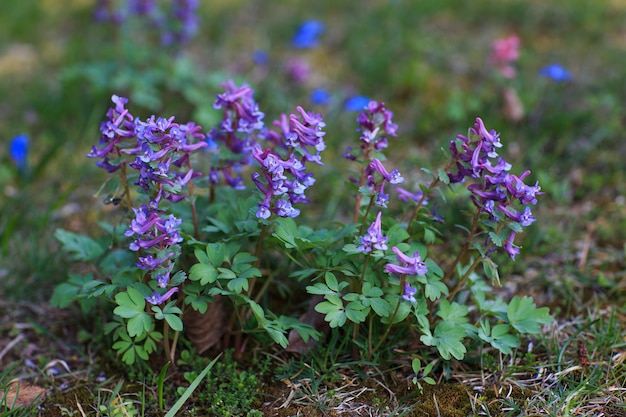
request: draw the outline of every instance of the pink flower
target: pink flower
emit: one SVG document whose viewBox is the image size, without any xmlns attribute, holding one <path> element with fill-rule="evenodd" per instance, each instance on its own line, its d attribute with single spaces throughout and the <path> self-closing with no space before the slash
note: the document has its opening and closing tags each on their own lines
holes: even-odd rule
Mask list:
<svg viewBox="0 0 626 417">
<path fill-rule="evenodd" d="M 510 79 L 514 77 L 516 73 L 512 64 L 519 59 L 519 54 L 520 39 L 516 34 L 505 38 L 496 39 L 492 44 L 492 51 L 490 61 L 504 77 Z"/>
</svg>

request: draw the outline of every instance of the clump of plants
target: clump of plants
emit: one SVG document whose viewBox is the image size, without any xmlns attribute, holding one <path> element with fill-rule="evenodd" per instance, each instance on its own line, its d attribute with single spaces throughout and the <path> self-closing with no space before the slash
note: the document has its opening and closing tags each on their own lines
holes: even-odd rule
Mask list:
<svg viewBox="0 0 626 417">
<path fill-rule="evenodd" d="M 510 354 L 519 344 L 520 335 L 538 333 L 541 325 L 552 321 L 546 308 L 538 308 L 529 296 L 504 300 L 491 292 L 500 279 L 493 255 L 501 251 L 513 259 L 521 252 L 515 238 L 536 220 L 531 211 L 542 193 L 537 183 L 526 184 L 530 171 L 517 175 L 499 152 L 502 146 L 499 133 L 488 129 L 479 117 L 466 133 L 450 141 L 446 165 L 425 171 L 431 179 L 425 183 L 411 183 L 385 158 L 385 150 L 396 140 L 397 128 L 391 111 L 382 102 L 370 101 L 356 118 L 358 133 L 347 150 L 327 149 L 323 117 L 299 107 L 267 124 L 251 87 L 227 81 L 213 106 L 223 114 L 220 123 L 207 129 L 192 122 L 180 123 L 173 117 L 136 117 L 128 107 L 128 100 L 116 95 L 101 127 L 100 143 L 88 154 L 108 176 L 98 194 L 124 214 L 116 224 L 102 224 L 108 237 L 97 239 L 60 230 L 56 236 L 74 259 L 89 263 L 93 272 L 72 276 L 56 289 L 51 302 L 62 307 L 75 300 L 87 311 L 97 299 L 110 306 L 111 320 L 104 326 L 112 341 L 111 347 L 128 365 L 161 354 L 174 364 L 180 335 L 186 333 L 200 351 L 216 344 L 240 354 L 253 344 L 276 343 L 287 349 L 290 339 L 323 341 L 324 326 L 298 320 L 288 303 L 297 292 L 308 295 L 312 306 L 309 316 L 319 314 L 331 331 L 350 336 L 352 355 L 370 361 L 398 331 L 406 335 L 406 346 L 418 344 L 443 361 L 464 359 L 470 341 Z M 317 178 L 324 178 L 324 155 L 331 152 L 344 154 L 331 171 L 341 173 L 353 193 L 347 206 L 329 220 L 302 215 L 314 195 Z M 457 226 L 461 243 L 450 256 L 435 250 L 449 238 L 440 232 L 445 204 L 435 203 L 451 193 L 467 199 L 466 222 Z M 211 331 L 210 340 L 196 337 Z"/>
<path fill-rule="evenodd" d="M 247 371 L 242 369 L 240 365 L 233 359 L 232 349 L 228 349 L 214 366 L 210 370 L 195 393 L 193 406 L 216 416 L 251 416 L 262 415 L 255 407 L 259 405 L 260 399 L 259 394 L 263 382 L 261 378 L 269 373 L 269 364 L 267 360 L 263 361 L 253 360 Z M 209 361 L 189 350 L 183 350 L 179 362 L 180 367 L 190 369 L 184 373 L 184 378 L 190 384 L 198 378 L 199 372 Z M 182 395 L 187 388 L 178 387 L 178 394 Z"/>
</svg>

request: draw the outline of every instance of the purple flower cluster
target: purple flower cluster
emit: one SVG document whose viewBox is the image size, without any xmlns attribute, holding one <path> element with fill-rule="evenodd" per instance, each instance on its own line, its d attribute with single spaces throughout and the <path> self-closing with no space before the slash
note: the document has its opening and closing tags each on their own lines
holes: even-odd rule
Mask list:
<svg viewBox="0 0 626 417">
<path fill-rule="evenodd" d="M 168 119 L 152 116 L 144 122 L 138 118 L 134 118 L 124 106 L 129 100 L 113 95 L 112 100 L 116 106 L 107 111 L 108 120 L 101 124 L 100 148 L 94 146 L 87 157 L 103 159 L 96 164 L 111 173 L 126 165 L 138 171 L 138 178 L 135 184 L 147 192 L 152 201 L 151 205 L 158 206 L 161 197 L 176 203 L 185 198 L 181 190 L 192 178 L 201 175 L 190 168 L 190 153 L 207 146 L 200 127 L 191 122 L 184 124 L 174 123 L 174 116 Z M 126 155 L 135 156 L 134 162 L 128 162 Z"/>
<path fill-rule="evenodd" d="M 188 43 L 198 31 L 199 25 L 199 19 L 197 14 L 197 10 L 199 6 L 199 0 L 172 0 L 172 14 L 173 18 L 171 24 L 171 30 L 163 32 L 162 39 L 162 44 L 167 46 L 172 45 L 178 45 Z"/>
<path fill-rule="evenodd" d="M 175 46 L 187 43 L 197 33 L 199 26 L 197 11 L 199 4 L 199 0 L 171 0 L 171 9 L 164 13 L 156 0 L 120 0 L 116 6 L 112 0 L 98 0 L 94 14 L 94 18 L 100 22 L 110 22 L 120 25 L 133 18 L 139 18 L 146 21 L 146 26 L 151 29 L 160 30 L 161 44 L 165 46 Z"/>
<path fill-rule="evenodd" d="M 174 265 L 173 259 L 179 250 L 178 244 L 183 240 L 179 233 L 181 220 L 170 214 L 167 218 L 158 209 L 144 205 L 137 209 L 133 208 L 136 217 L 131 222 L 129 229 L 124 234 L 129 237 L 136 237 L 129 247 L 132 251 L 142 251 L 145 255 L 139 257 L 138 267 L 150 272 L 151 276 L 155 279 L 158 287 L 163 289 L 168 287 L 170 283 L 170 278 Z M 178 289 L 174 287 L 167 292 L 170 296 L 161 295 L 156 290 L 152 296 L 146 298 L 151 304 L 159 304 L 167 300 Z"/>
<path fill-rule="evenodd" d="M 281 217 L 297 217 L 301 212 L 292 204 L 301 203 L 308 203 L 308 199 L 305 195 L 306 190 L 316 182 L 311 172 L 306 172 L 306 164 L 312 162 L 322 166 L 320 155 L 326 146 L 323 138 L 325 134 L 323 130 L 325 124 L 320 115 L 307 112 L 300 107 L 296 107 L 299 115 L 291 114 L 288 119 L 283 115 L 280 122 L 275 122 L 280 128 L 282 132 L 282 147 L 268 148 L 262 150 L 260 146 L 255 147 L 252 152 L 254 159 L 260 164 L 262 169 L 261 173 L 256 172 L 251 175 L 253 181 L 264 197 L 256 213 L 257 218 L 268 219 L 272 212 Z M 276 132 L 267 133 L 267 138 L 276 143 Z M 280 152 L 283 148 L 289 155 L 285 158 L 281 157 Z"/>
<path fill-rule="evenodd" d="M 508 172 L 512 166 L 496 153 L 496 149 L 502 146 L 499 139 L 499 134 L 493 130 L 488 131 L 481 119 L 477 118 L 474 127 L 470 128 L 468 136 L 458 135 L 456 141 L 452 141 L 450 147 L 453 157 L 456 162 L 456 171 L 448 173 L 451 183 L 463 182 L 467 177 L 476 180 L 466 188 L 471 192 L 471 199 L 475 206 L 495 220 L 507 219 L 525 227 L 530 225 L 536 220 L 531 211 L 529 204 L 536 205 L 536 197 L 542 193 L 538 184 L 532 185 L 526 185 L 523 180 L 531 171 L 526 171 L 519 177 Z M 514 245 L 515 232 L 511 232 L 504 248 L 512 259 L 520 252 Z"/>
<path fill-rule="evenodd" d="M 356 119 L 359 126 L 357 132 L 361 133 L 360 139 L 361 143 L 360 149 L 364 159 L 368 160 L 374 152 L 380 151 L 388 147 L 388 137 L 393 136 L 397 136 L 397 124 L 392 123 L 393 113 L 385 107 L 384 103 L 370 100 Z M 349 147 L 345 155 L 349 159 L 355 160 L 359 155 L 354 155 Z"/>
<path fill-rule="evenodd" d="M 264 117 L 253 97 L 254 93 L 253 89 L 244 84 L 238 88 L 231 79 L 222 85 L 225 89 L 224 93 L 218 95 L 214 104 L 214 108 L 223 110 L 223 118 L 218 128 L 211 131 L 208 138 L 209 143 L 213 144 L 222 143 L 231 153 L 230 157 L 221 159 L 217 164 L 219 168 L 213 168 L 209 177 L 211 184 L 218 183 L 221 174 L 228 185 L 236 189 L 245 189 L 240 173 L 242 166 L 250 165 L 253 161 L 252 151 L 257 145 L 256 136 L 263 136 L 265 130 L 263 121 Z"/>
<path fill-rule="evenodd" d="M 372 252 L 374 250 L 381 250 L 383 251 L 388 249 L 387 242 L 387 237 L 382 234 L 381 223 L 381 219 L 382 211 L 377 214 L 376 220 L 371 224 L 366 233 L 366 234 L 361 237 L 360 241 L 360 245 L 357 249 L 359 252 L 368 253 Z"/>
<path fill-rule="evenodd" d="M 174 122 L 174 117 L 166 118 L 153 116 L 145 121 L 133 117 L 125 107 L 128 99 L 113 95 L 112 100 L 115 106 L 107 111 L 107 120 L 100 125 L 102 133 L 98 147 L 94 147 L 88 157 L 102 159 L 96 164 L 111 173 L 121 169 L 123 177 L 127 177 L 126 168 L 133 168 L 137 173 L 136 185 L 147 195 L 149 203 L 133 209 L 135 216 L 124 235 L 136 238 L 130 245 L 131 250 L 140 252 L 138 267 L 149 272 L 159 288 L 168 288 L 176 254 L 180 252 L 179 244 L 182 240 L 179 233 L 181 220 L 159 208 L 162 201 L 167 200 L 173 203 L 179 202 L 186 197 L 183 190 L 193 178 L 202 175 L 191 168 L 190 158 L 192 153 L 207 146 L 200 128 L 195 123 L 179 124 Z M 164 300 L 170 297 L 162 297 L 157 292 L 147 301 Z M 174 292 L 167 292 L 171 296 Z"/>
</svg>

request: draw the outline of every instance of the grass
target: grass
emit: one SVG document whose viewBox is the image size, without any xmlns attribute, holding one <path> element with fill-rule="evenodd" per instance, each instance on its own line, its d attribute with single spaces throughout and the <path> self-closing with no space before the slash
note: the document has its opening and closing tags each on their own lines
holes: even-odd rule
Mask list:
<svg viewBox="0 0 626 417">
<path fill-rule="evenodd" d="M 626 416 L 626 290 L 625 265 L 626 215 L 623 129 L 626 98 L 623 53 L 626 42 L 626 3 L 617 0 L 552 2 L 512 0 L 413 2 L 362 1 L 358 8 L 350 3 L 294 1 L 278 8 L 273 2 L 216 1 L 202 9 L 202 33 L 189 48 L 189 65 L 156 62 L 179 74 L 168 83 L 159 71 L 147 73 L 141 64 L 151 55 L 111 40 L 110 28 L 91 23 L 91 3 L 83 0 L 0 2 L 0 94 L 8 99 L 0 106 L 0 193 L 0 277 L 1 281 L 0 394 L 10 392 L 13 378 L 49 391 L 37 408 L 39 415 L 157 415 L 157 369 L 121 369 L 106 352 L 101 330 L 102 314 L 84 318 L 76 309 L 57 311 L 46 306 L 53 288 L 71 270 L 52 234 L 58 226 L 74 231 L 97 230 L 98 213 L 91 193 L 103 176 L 84 156 L 98 137 L 97 128 L 112 93 L 133 95 L 146 113 L 176 114 L 178 119 L 211 120 L 210 106 L 222 80 L 232 76 L 247 80 L 257 91 L 258 99 L 271 116 L 305 103 L 312 88 L 323 87 L 333 92 L 336 100 L 327 108 L 319 108 L 328 122 L 329 148 L 342 149 L 343 138 L 353 135 L 353 113 L 342 112 L 342 100 L 357 93 L 384 101 L 395 112 L 403 143 L 389 154 L 398 164 L 432 166 L 441 157 L 438 148 L 479 115 L 503 135 L 510 160 L 533 171 L 547 195 L 536 214 L 539 221 L 524 237 L 523 255 L 515 265 L 502 261 L 503 295 L 530 294 L 539 305 L 549 306 L 557 321 L 535 340 L 529 340 L 510 357 L 476 349 L 465 363 L 438 364 L 433 373 L 440 384 L 419 391 L 410 381 L 410 353 L 389 349 L 371 364 L 356 363 L 342 352 L 341 339 L 321 347 L 314 355 L 296 359 L 271 347 L 256 347 L 250 356 L 272 363 L 247 369 L 227 359 L 216 364 L 220 372 L 239 375 L 243 386 L 232 383 L 224 391 L 212 390 L 210 375 L 186 402 L 185 415 L 201 415 L 216 397 L 227 400 L 244 394 L 258 399 L 245 412 L 269 415 L 482 415 L 505 416 L 532 415 Z M 522 38 L 522 55 L 514 83 L 527 114 L 519 123 L 504 118 L 499 85 L 486 61 L 491 40 L 515 32 Z M 319 19 L 328 25 L 320 49 L 296 52 L 288 44 L 295 27 L 305 19 Z M 29 173 L 20 174 L 11 163 L 3 145 L 20 132 L 30 135 Z M 319 184 L 329 201 L 313 201 L 321 214 L 334 214 L 346 191 L 332 178 Z M 575 81 L 562 85 L 537 77 L 538 68 L 556 61 L 572 71 Z M 294 83 L 285 72 L 284 63 L 295 56 L 307 60 L 315 76 L 302 84 Z M 172 387 L 188 385 L 194 378 L 171 372 L 165 380 L 165 404 L 171 408 L 180 394 Z M 0 415 L 32 415 L 30 402 L 10 408 L 4 404 Z M 270 52 L 269 67 L 256 67 L 250 57 L 257 48 Z"/>
</svg>

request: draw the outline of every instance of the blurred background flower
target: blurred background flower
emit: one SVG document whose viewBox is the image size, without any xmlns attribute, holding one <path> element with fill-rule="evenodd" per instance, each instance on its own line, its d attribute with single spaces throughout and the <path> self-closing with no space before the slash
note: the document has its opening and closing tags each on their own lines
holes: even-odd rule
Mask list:
<svg viewBox="0 0 626 417">
<path fill-rule="evenodd" d="M 519 53 L 520 39 L 516 34 L 505 38 L 496 39 L 492 44 L 492 52 L 490 57 L 490 61 L 502 76 L 509 79 L 515 77 L 516 73 L 514 66 L 512 64 L 519 59 Z"/>
<path fill-rule="evenodd" d="M 344 104 L 344 109 L 348 111 L 362 111 L 367 106 L 370 101 L 369 97 L 361 96 L 354 96 L 347 99 Z"/>
<path fill-rule="evenodd" d="M 557 82 L 563 82 L 570 81 L 572 77 L 570 72 L 559 64 L 553 64 L 546 66 L 542 67 L 539 71 L 539 75 L 545 77 L 550 78 Z"/>
<path fill-rule="evenodd" d="M 292 40 L 292 46 L 296 48 L 314 48 L 318 46 L 319 42 L 318 36 L 324 32 L 325 28 L 324 24 L 322 22 L 314 20 L 310 20 L 303 23 L 298 29 Z"/>
<path fill-rule="evenodd" d="M 321 105 L 324 106 L 329 104 L 332 98 L 331 94 L 325 90 L 321 88 L 320 88 L 313 90 L 310 96 L 310 100 L 313 104 L 317 105 Z"/>
<path fill-rule="evenodd" d="M 23 134 L 21 134 L 14 137 L 9 143 L 9 153 L 10 157 L 17 167 L 21 170 L 25 170 L 27 165 L 27 159 L 29 147 L 29 140 L 27 136 Z"/>
</svg>

